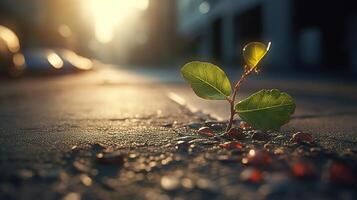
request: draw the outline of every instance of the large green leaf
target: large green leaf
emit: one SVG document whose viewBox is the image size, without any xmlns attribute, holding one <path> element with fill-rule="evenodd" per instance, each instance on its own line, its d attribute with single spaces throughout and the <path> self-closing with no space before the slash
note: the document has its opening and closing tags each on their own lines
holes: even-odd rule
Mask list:
<svg viewBox="0 0 357 200">
<path fill-rule="evenodd" d="M 185 79 L 191 86 L 195 93 L 200 97 L 205 99 L 216 100 L 223 100 L 230 96 L 231 92 L 231 85 L 229 80 L 223 70 L 222 70 L 217 66 L 210 63 L 204 62 L 194 61 L 184 65 L 181 71 L 182 75 Z"/>
<path fill-rule="evenodd" d="M 279 128 L 290 120 L 290 116 L 294 113 L 296 105 L 292 97 L 285 93 L 275 89 L 271 90 L 262 90 L 252 95 L 246 99 L 241 101 L 236 104 L 235 109 L 238 113 L 241 119 L 247 122 L 254 127 L 266 130 L 271 129 L 275 130 Z"/>
</svg>

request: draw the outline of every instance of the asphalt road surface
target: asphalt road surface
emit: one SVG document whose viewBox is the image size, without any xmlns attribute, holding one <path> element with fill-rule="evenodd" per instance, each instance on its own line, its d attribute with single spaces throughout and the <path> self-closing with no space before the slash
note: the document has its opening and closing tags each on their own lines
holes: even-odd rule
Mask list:
<svg viewBox="0 0 357 200">
<path fill-rule="evenodd" d="M 138 69 L 132 70 L 108 67 L 100 70 L 78 74 L 48 77 L 28 77 L 16 80 L 0 80 L 0 159 L 2 175 L 0 179 L 0 189 L 6 199 L 56 199 L 60 198 L 77 199 L 79 192 L 70 193 L 60 184 L 44 190 L 42 185 L 54 176 L 67 184 L 76 184 L 74 178 L 68 183 L 62 165 L 72 159 L 70 152 L 79 147 L 83 148 L 80 161 L 86 162 L 86 149 L 96 149 L 95 145 L 112 150 L 137 151 L 142 154 L 149 152 L 158 154 L 157 159 L 164 159 L 167 145 L 183 134 L 180 128 L 191 122 L 202 120 L 202 112 L 210 115 L 218 120 L 226 120 L 228 106 L 223 102 L 207 101 L 199 99 L 181 79 L 177 70 L 157 69 Z M 357 151 L 357 87 L 356 83 L 319 80 L 309 80 L 269 78 L 252 78 L 249 85 L 243 87 L 239 98 L 245 97 L 254 91 L 264 88 L 277 88 L 291 94 L 297 100 L 297 111 L 290 123 L 281 129 L 288 134 L 301 130 L 312 134 L 322 147 L 337 152 L 342 152 L 349 148 Z M 113 196 L 105 191 L 93 189 L 88 195 L 99 195 L 100 199 L 115 198 L 137 198 L 138 193 L 132 192 L 150 185 L 135 184 L 127 187 L 131 182 L 124 181 L 135 176 L 127 172 L 128 177 L 122 177 L 125 187 L 118 184 L 117 188 L 125 188 Z M 192 199 L 210 197 L 218 199 L 223 196 L 209 196 L 218 191 L 212 189 L 211 181 L 197 178 L 197 187 L 208 192 L 193 194 Z M 211 170 L 215 171 L 217 178 L 220 172 L 214 164 L 207 170 L 201 156 L 186 160 L 197 164 L 186 172 L 194 172 L 198 165 L 204 177 Z M 241 188 L 236 190 L 227 186 L 224 198 L 234 198 L 235 192 L 243 192 L 247 194 L 246 199 L 258 199 L 254 188 Z M 169 191 L 175 190 L 178 181 L 170 176 L 161 179 L 161 187 Z M 152 189 L 143 191 L 145 199 L 167 199 L 165 195 Z M 33 177 L 34 173 L 46 180 L 40 179 L 37 185 L 32 182 L 18 182 L 18 177 Z M 76 169 L 92 177 L 93 174 L 73 161 Z M 182 177 L 185 173 L 178 167 L 172 167 L 176 175 Z M 157 165 L 153 163 L 157 157 L 148 156 L 150 169 Z M 93 184 L 80 174 L 79 179 L 86 186 Z M 192 184 L 188 179 L 183 179 L 182 187 L 189 188 Z M 106 187 L 115 187 L 111 183 L 116 181 L 104 179 Z M 223 180 L 216 186 L 224 188 L 228 179 Z M 148 176 L 146 181 L 157 180 L 155 176 Z M 170 160 L 181 160 L 171 154 Z M 226 167 L 222 173 L 228 173 L 231 168 Z M 15 186 L 6 183 L 15 181 Z M 84 199 L 92 199 L 84 194 Z M 214 143 L 205 141 L 204 145 Z M 73 185 L 70 190 L 77 191 Z M 136 163 L 134 168 L 141 165 Z M 183 166 L 190 166 L 187 162 Z M 56 191 L 55 197 L 52 190 Z M 16 188 L 22 188 L 19 192 Z"/>
</svg>

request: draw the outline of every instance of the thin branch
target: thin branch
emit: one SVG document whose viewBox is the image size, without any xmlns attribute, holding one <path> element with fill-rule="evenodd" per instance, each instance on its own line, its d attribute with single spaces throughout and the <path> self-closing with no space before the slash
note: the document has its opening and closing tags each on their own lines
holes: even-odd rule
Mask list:
<svg viewBox="0 0 357 200">
<path fill-rule="evenodd" d="M 226 130 L 228 132 L 232 127 L 235 114 L 237 114 L 237 112 L 235 112 L 234 107 L 235 99 L 237 95 L 239 89 L 242 83 L 251 72 L 254 71 L 254 68 L 247 69 L 247 66 L 244 67 L 244 72 L 241 76 L 239 80 L 236 84 L 234 88 L 234 89 L 233 93 L 229 99 L 227 99 L 230 104 L 230 114 L 231 112 L 229 123 Z"/>
</svg>

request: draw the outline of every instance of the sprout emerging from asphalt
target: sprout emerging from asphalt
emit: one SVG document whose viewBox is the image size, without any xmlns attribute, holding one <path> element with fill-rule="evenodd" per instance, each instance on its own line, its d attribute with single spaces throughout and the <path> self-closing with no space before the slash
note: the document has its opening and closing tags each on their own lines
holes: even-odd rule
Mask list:
<svg viewBox="0 0 357 200">
<path fill-rule="evenodd" d="M 231 83 L 224 71 L 217 66 L 207 62 L 194 61 L 186 64 L 181 68 L 181 73 L 184 78 L 191 86 L 196 95 L 204 99 L 211 100 L 225 100 L 229 103 L 230 109 L 230 119 L 227 128 L 228 132 L 232 127 L 234 118 L 237 113 L 240 118 L 256 128 L 264 130 L 276 130 L 289 121 L 291 116 L 294 112 L 296 106 L 293 98 L 287 94 L 276 89 L 266 90 L 261 90 L 253 94 L 247 98 L 237 103 L 235 101 L 241 86 L 248 76 L 255 73 L 256 75 L 260 70 L 260 62 L 266 55 L 270 48 L 270 42 L 266 45 L 260 42 L 250 42 L 243 49 L 244 67 L 243 71 L 239 79 L 232 89 Z"/>
</svg>

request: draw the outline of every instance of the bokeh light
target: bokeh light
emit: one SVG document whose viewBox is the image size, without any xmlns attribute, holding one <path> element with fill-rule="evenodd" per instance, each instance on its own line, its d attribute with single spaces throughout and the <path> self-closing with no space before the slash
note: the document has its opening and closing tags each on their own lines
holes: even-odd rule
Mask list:
<svg viewBox="0 0 357 200">
<path fill-rule="evenodd" d="M 5 27 L 0 25 L 0 39 L 4 40 L 10 52 L 15 53 L 20 50 L 20 45 L 19 40 L 15 33 L 13 32 L 9 29 Z"/>
<path fill-rule="evenodd" d="M 50 52 L 47 56 L 47 59 L 50 64 L 56 69 L 58 69 L 62 68 L 64 63 L 63 62 L 61 58 L 55 53 L 54 52 Z"/>
</svg>

